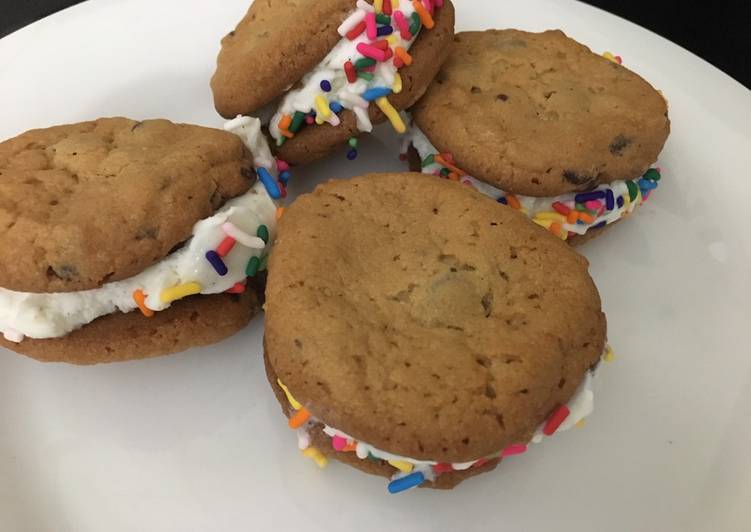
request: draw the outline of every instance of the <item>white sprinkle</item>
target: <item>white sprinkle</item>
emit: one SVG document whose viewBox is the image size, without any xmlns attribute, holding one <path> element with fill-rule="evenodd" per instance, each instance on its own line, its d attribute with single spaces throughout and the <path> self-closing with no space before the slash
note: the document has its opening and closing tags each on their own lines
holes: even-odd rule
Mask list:
<svg viewBox="0 0 751 532">
<path fill-rule="evenodd" d="M 346 18 L 338 28 L 338 33 L 343 37 L 362 21 L 365 19 L 367 13 L 365 9 L 358 9 Z"/>
<path fill-rule="evenodd" d="M 25 335 L 13 329 L 10 328 L 3 332 L 3 337 L 8 341 L 15 343 L 19 343 L 23 341 L 25 337 Z"/>
<path fill-rule="evenodd" d="M 226 235 L 235 239 L 239 243 L 246 247 L 253 249 L 263 249 L 266 247 L 266 243 L 261 238 L 254 236 L 248 234 L 238 228 L 234 224 L 227 222 L 222 225 L 222 229 Z"/>
<path fill-rule="evenodd" d="M 369 118 L 368 111 L 358 106 L 353 108 L 353 112 L 355 113 L 357 120 L 358 129 L 364 132 L 370 132 L 374 129 L 372 123 Z"/>
</svg>

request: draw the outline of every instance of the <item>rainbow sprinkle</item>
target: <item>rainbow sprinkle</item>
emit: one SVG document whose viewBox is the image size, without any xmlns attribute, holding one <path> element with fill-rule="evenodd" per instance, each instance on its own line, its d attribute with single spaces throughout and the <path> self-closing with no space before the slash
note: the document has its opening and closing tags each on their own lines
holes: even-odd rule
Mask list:
<svg viewBox="0 0 751 532">
<path fill-rule="evenodd" d="M 357 0 L 355 9 L 337 28 L 339 35 L 357 52 L 325 79 L 316 78 L 308 90 L 315 92 L 310 102 L 311 108 L 307 111 L 299 110 L 300 103 L 296 102 L 294 106 L 283 104 L 284 112 L 280 110 L 272 122 L 270 131 L 279 146 L 296 135 L 306 125 L 322 125 L 327 123 L 335 127 L 341 123 L 340 114 L 346 110 L 352 111 L 356 116 L 357 126 L 360 131 L 370 132 L 373 128 L 368 112 L 369 104 L 374 101 L 399 134 L 407 130 L 397 110 L 387 99 L 391 94 L 399 94 L 403 88 L 402 77 L 397 70 L 413 65 L 414 59 L 408 50 L 423 27 L 430 29 L 435 26 L 434 16 L 436 9 L 443 6 L 443 1 L 429 0 L 376 0 L 371 4 L 362 0 Z M 259 176 L 273 198 L 282 197 L 284 190 L 266 176 Z M 350 145 L 346 155 L 350 161 L 357 157 L 357 148 Z"/>
</svg>

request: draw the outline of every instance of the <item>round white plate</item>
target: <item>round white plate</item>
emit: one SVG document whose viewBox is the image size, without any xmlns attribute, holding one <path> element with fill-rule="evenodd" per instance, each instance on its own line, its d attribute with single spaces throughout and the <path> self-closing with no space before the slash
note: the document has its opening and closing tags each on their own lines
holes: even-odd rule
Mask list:
<svg viewBox="0 0 751 532">
<path fill-rule="evenodd" d="M 458 30 L 510 27 L 537 30 L 559 27 L 598 51 L 612 50 L 668 96 L 674 130 L 660 161 L 665 174 L 660 188 L 634 218 L 585 248 L 608 315 L 610 341 L 619 356 L 600 373 L 595 412 L 583 430 L 569 431 L 448 492 L 416 490 L 391 497 L 385 481 L 335 463 L 322 472 L 301 455 L 266 381 L 261 362 L 262 319 L 220 345 L 155 360 L 88 368 L 43 364 L 0 350 L 0 530 L 74 532 L 105 531 L 374 530 L 743 531 L 751 524 L 751 357 L 745 334 L 751 325 L 750 222 L 744 214 L 751 198 L 751 93 L 721 72 L 670 42 L 602 11 L 569 0 L 458 0 Z M 111 115 L 154 117 L 219 126 L 208 85 L 221 38 L 243 15 L 248 0 L 93 0 L 62 12 L 0 40 L 0 139 L 29 129 Z M 296 172 L 296 192 L 310 189 L 317 179 L 404 168 L 397 158 L 398 142 L 386 127 L 373 138 L 364 140 L 357 164 L 346 162 L 343 150 L 328 160 Z"/>
</svg>

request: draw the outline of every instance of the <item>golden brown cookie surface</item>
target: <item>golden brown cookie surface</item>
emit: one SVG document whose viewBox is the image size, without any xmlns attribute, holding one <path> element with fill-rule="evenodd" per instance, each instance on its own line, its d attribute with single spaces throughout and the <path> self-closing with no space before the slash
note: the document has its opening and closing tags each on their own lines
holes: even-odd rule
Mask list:
<svg viewBox="0 0 751 532">
<path fill-rule="evenodd" d="M 152 318 L 146 318 L 137 311 L 125 314 L 117 313 L 102 317 L 62 338 L 36 340 L 27 338 L 20 343 L 9 342 L 0 336 L 0 346 L 12 350 L 43 362 L 62 362 L 81 365 L 115 362 L 147 358 L 180 352 L 190 348 L 213 344 L 238 332 L 260 311 L 260 304 L 254 291 L 250 290 L 241 295 L 220 294 L 195 296 L 176 302 L 169 309 L 156 313 Z"/>
<path fill-rule="evenodd" d="M 223 38 L 216 70 L 211 82 L 215 106 L 219 114 L 227 118 L 233 118 L 239 114 L 251 114 L 272 101 L 297 82 L 323 59 L 341 38 L 337 31 L 338 26 L 355 7 L 354 0 L 285 0 L 263 1 L 259 0 L 252 3 L 244 18 L 239 22 L 236 28 Z"/>
<path fill-rule="evenodd" d="M 224 202 L 247 191 L 255 179 L 252 156 L 236 135 L 219 130 L 158 120 L 135 121 L 123 118 L 104 118 L 99 120 L 30 131 L 0 144 L 0 287 L 21 292 L 67 292 L 91 289 L 135 275 L 163 258 L 189 237 L 196 222 L 213 214 Z"/>
<path fill-rule="evenodd" d="M 452 52 L 426 93 L 413 109 L 414 121 L 441 152 L 450 152 L 462 168 L 475 177 L 512 193 L 533 196 L 551 196 L 593 188 L 599 184 L 640 177 L 657 158 L 669 133 L 666 102 L 659 93 L 635 73 L 596 54 L 559 31 L 532 33 L 515 30 L 490 30 L 482 32 L 464 32 L 456 35 Z"/>
<path fill-rule="evenodd" d="M 464 462 L 496 453 L 510 444 L 528 441 L 535 428 L 558 405 L 566 402 L 603 351 L 606 327 L 597 291 L 588 274 L 586 260 L 522 215 L 458 184 L 424 175 L 407 173 L 371 175 L 328 183 L 295 201 L 281 220 L 266 293 L 266 350 L 273 371 L 316 418 L 360 440 L 397 455 L 442 462 Z"/>
</svg>

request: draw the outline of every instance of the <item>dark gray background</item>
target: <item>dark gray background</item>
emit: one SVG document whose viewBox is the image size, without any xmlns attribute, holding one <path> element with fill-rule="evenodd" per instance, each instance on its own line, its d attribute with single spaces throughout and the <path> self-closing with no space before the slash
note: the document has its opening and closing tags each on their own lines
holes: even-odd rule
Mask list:
<svg viewBox="0 0 751 532">
<path fill-rule="evenodd" d="M 652 1 L 630 0 L 589 0 L 588 3 L 614 13 L 645 27 L 685 47 L 751 88 L 751 63 L 749 59 L 751 40 L 751 0 L 692 1 L 688 0 L 656 0 Z M 80 0 L 0 0 L 0 37 L 55 11 L 80 2 Z"/>
</svg>

